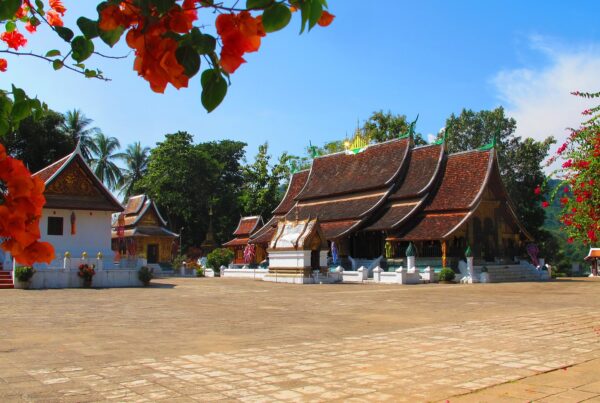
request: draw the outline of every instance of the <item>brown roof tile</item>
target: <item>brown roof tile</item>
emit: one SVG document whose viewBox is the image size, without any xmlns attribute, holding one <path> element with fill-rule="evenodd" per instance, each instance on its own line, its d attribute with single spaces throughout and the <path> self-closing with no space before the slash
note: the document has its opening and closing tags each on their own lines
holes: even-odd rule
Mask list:
<svg viewBox="0 0 600 403">
<path fill-rule="evenodd" d="M 72 154 L 68 154 L 68 155 L 46 167 L 37 172 L 32 175 L 38 177 L 46 182 L 62 167 Z"/>
<path fill-rule="evenodd" d="M 256 244 L 267 244 L 270 242 L 274 235 L 276 230 L 276 226 L 264 226 L 259 232 L 255 233 L 256 236 L 251 238 L 249 243 Z"/>
<path fill-rule="evenodd" d="M 294 206 L 286 216 L 288 220 L 298 219 L 319 218 L 320 221 L 329 221 L 349 219 L 358 219 L 382 201 L 385 196 L 385 192 L 379 192 L 367 194 L 338 197 L 333 199 L 325 200 L 321 199 L 315 203 L 309 203 L 300 202 Z"/>
<path fill-rule="evenodd" d="M 327 240 L 331 240 L 336 238 L 343 234 L 351 228 L 356 225 L 361 221 L 359 220 L 345 220 L 347 221 L 325 222 L 321 222 L 319 223 L 324 235 Z"/>
<path fill-rule="evenodd" d="M 389 184 L 399 173 L 409 149 L 409 139 L 397 139 L 369 146 L 364 152 L 354 155 L 343 152 L 315 158 L 305 187 L 295 199 L 299 200 L 305 200 L 348 193 L 352 193 L 381 188 Z"/>
<path fill-rule="evenodd" d="M 305 185 L 309 174 L 309 170 L 305 170 L 295 173 L 291 178 L 286 193 L 283 198 L 279 205 L 274 209 L 273 214 L 276 215 L 286 215 L 293 206 L 295 202 L 295 198 Z"/>
<path fill-rule="evenodd" d="M 140 211 L 146 200 L 147 196 L 144 194 L 141 195 L 131 196 L 128 200 L 124 213 L 128 215 L 131 214 L 136 214 Z"/>
<path fill-rule="evenodd" d="M 492 166 L 492 151 L 472 151 L 461 153 L 449 155 L 446 162 L 438 189 L 429 205 L 425 209 L 425 211 L 437 211 L 466 210 L 470 208 L 477 198 L 484 186 L 487 178 Z"/>
<path fill-rule="evenodd" d="M 241 237 L 239 238 L 235 238 L 223 244 L 223 246 L 227 247 L 236 246 L 243 246 L 247 244 L 248 244 L 249 238 L 245 237 Z"/>
<path fill-rule="evenodd" d="M 410 154 L 410 160 L 408 165 L 408 169 L 403 181 L 396 191 L 390 197 L 391 200 L 415 197 L 427 191 L 432 184 L 441 165 L 444 149 L 442 145 L 432 145 L 413 149 Z"/>
<path fill-rule="evenodd" d="M 467 217 L 468 213 L 458 213 L 454 214 L 430 214 L 419 217 L 418 219 L 411 229 L 398 237 L 401 240 L 408 241 L 431 240 L 435 240 L 442 239 L 450 235 L 453 229 L 454 229 Z"/>
<path fill-rule="evenodd" d="M 370 231 L 388 230 L 392 229 L 412 215 L 418 208 L 421 200 L 415 201 L 416 202 L 397 204 L 388 206 L 383 215 L 372 224 L 365 228 L 365 230 Z"/>
<path fill-rule="evenodd" d="M 242 217 L 239 222 L 237 227 L 233 234 L 235 236 L 248 236 L 254 232 L 259 229 L 262 224 L 262 217 L 258 216 L 253 216 L 249 217 Z"/>
</svg>

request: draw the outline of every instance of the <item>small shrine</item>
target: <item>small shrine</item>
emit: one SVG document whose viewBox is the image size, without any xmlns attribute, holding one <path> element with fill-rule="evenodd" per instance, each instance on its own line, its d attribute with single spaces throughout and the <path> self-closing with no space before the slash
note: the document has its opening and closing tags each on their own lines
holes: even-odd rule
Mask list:
<svg viewBox="0 0 600 403">
<path fill-rule="evenodd" d="M 249 216 L 241 218 L 236 229 L 233 234 L 234 238 L 222 246 L 232 250 L 234 253 L 234 264 L 257 264 L 263 261 L 266 256 L 266 247 L 262 244 L 248 244 L 250 237 L 262 228 L 264 224 L 264 222 L 261 216 Z"/>
<path fill-rule="evenodd" d="M 45 182 L 44 194 L 46 201 L 40 221 L 40 228 L 41 240 L 51 243 L 55 248 L 57 259 L 49 267 L 62 267 L 62 260 L 67 252 L 75 258 L 83 255 L 108 257 L 112 254 L 111 247 L 111 217 L 113 213 L 123 211 L 122 205 L 103 184 L 86 163 L 78 146 L 75 151 L 34 174 Z"/>
<path fill-rule="evenodd" d="M 145 194 L 130 197 L 123 213 L 116 215 L 113 221 L 112 230 L 112 248 L 116 254 L 123 258 L 127 256 L 134 257 L 141 255 L 145 256 L 148 264 L 155 264 L 171 262 L 178 249 L 178 241 L 179 235 L 167 229 L 167 222 L 161 215 L 155 203 Z"/>
<path fill-rule="evenodd" d="M 600 248 L 590 248 L 589 254 L 584 258 L 584 260 L 590 262 L 591 266 L 591 272 L 590 276 L 594 277 L 598 275 L 598 271 L 600 263 Z"/>
<path fill-rule="evenodd" d="M 327 262 L 328 244 L 317 219 L 307 219 L 305 220 L 282 220 L 278 222 L 277 228 L 267 251 L 269 255 L 269 273 L 263 279 L 267 281 L 299 283 L 313 283 L 313 271 L 325 275 L 327 274 Z"/>
</svg>

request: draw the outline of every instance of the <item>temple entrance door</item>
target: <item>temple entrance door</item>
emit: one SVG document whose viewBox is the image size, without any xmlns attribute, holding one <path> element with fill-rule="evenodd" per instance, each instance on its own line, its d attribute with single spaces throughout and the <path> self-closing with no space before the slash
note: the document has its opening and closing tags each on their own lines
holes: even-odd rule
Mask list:
<svg viewBox="0 0 600 403">
<path fill-rule="evenodd" d="M 312 250 L 311 253 L 311 269 L 314 270 L 320 270 L 319 259 L 319 250 Z"/>
<path fill-rule="evenodd" d="M 147 263 L 150 264 L 154 264 L 158 263 L 159 252 L 159 248 L 158 244 L 148 244 L 147 247 Z"/>
</svg>

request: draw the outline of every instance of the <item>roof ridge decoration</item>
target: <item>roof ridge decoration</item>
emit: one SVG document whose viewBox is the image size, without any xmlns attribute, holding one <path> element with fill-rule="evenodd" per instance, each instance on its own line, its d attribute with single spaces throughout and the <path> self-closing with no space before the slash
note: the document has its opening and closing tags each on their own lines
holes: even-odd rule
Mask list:
<svg viewBox="0 0 600 403">
<path fill-rule="evenodd" d="M 409 138 L 410 137 L 414 137 L 416 124 L 418 120 L 419 116 L 419 114 L 418 113 L 414 121 L 410 123 L 408 129 L 406 133 L 400 136 L 399 135 L 399 139 Z"/>
<path fill-rule="evenodd" d="M 445 127 L 444 127 L 442 136 L 432 144 L 437 145 L 447 144 L 447 137 L 449 132 L 450 132 L 452 127 L 451 124 Z"/>
<path fill-rule="evenodd" d="M 479 148 L 479 150 L 484 151 L 490 150 L 491 149 L 495 149 L 497 145 L 498 140 L 500 133 L 500 129 L 497 129 L 493 136 L 492 141 L 489 143 Z"/>
<path fill-rule="evenodd" d="M 352 141 L 346 140 L 344 141 L 345 153 L 348 155 L 355 155 L 364 151 L 368 148 L 371 142 L 371 138 L 369 133 L 363 133 L 360 128 L 357 127 Z"/>
</svg>

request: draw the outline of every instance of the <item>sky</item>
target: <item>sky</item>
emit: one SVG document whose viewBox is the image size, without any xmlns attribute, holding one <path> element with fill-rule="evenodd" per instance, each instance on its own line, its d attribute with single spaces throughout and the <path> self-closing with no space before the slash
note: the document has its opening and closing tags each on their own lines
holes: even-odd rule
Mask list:
<svg viewBox="0 0 600 403">
<path fill-rule="evenodd" d="M 117 137 L 123 147 L 135 141 L 152 147 L 167 134 L 180 130 L 193 134 L 196 142 L 230 139 L 248 142 L 247 155 L 251 160 L 259 145 L 267 141 L 275 157 L 284 151 L 302 156 L 309 142 L 316 144 L 343 139 L 375 111 L 382 110 L 406 115 L 410 121 L 419 114 L 417 130 L 430 138 L 443 127 L 448 116 L 465 108 L 480 110 L 504 106 L 508 115 L 517 119 L 517 135 L 540 140 L 552 134 L 560 141 L 566 138 L 565 127 L 576 126 L 581 120 L 580 112 L 591 104 L 568 94 L 573 90 L 600 91 L 600 27 L 597 22 L 600 6 L 598 0 L 542 0 L 520 1 L 431 0 L 417 1 L 379 0 L 366 2 L 355 0 L 328 0 L 330 11 L 337 16 L 332 25 L 299 35 L 299 15 L 295 15 L 288 28 L 264 37 L 259 52 L 245 55 L 247 62 L 233 74 L 226 100 L 209 115 L 201 105 L 199 75 L 191 80 L 189 88 L 177 91 L 171 87 L 163 94 L 152 93 L 147 82 L 133 72 L 133 54 L 124 60 L 90 59 L 85 63 L 104 71 L 110 82 L 89 79 L 65 70 L 56 72 L 45 62 L 28 57 L 8 58 L 9 71 L 0 75 L 0 88 L 8 88 L 11 82 L 44 101 L 53 109 L 62 112 L 76 108 L 82 110 L 105 134 Z M 96 17 L 94 0 L 62 0 L 68 10 L 65 21 L 72 28 L 78 16 Z M 62 47 L 60 41 L 43 31 L 29 37 L 28 50 L 39 51 Z M 113 55 L 125 55 L 130 52 L 123 42 L 112 49 L 98 42 L 96 50 Z M 211 31 L 215 16 L 203 15 L 207 31 Z"/>
</svg>

